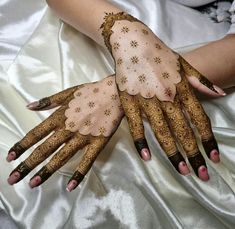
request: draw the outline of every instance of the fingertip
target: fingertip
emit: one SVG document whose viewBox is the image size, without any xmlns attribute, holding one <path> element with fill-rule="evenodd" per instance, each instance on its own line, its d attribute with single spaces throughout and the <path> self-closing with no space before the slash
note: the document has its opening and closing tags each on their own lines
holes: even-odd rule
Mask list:
<svg viewBox="0 0 235 229">
<path fill-rule="evenodd" d="M 12 185 L 16 183 L 20 180 L 21 175 L 18 171 L 14 171 L 14 172 L 10 174 L 7 180 L 8 184 Z"/>
<path fill-rule="evenodd" d="M 204 165 L 203 165 L 199 167 L 198 170 L 198 175 L 201 180 L 206 182 L 207 181 L 209 180 L 209 176 L 207 167 Z"/>
<path fill-rule="evenodd" d="M 76 180 L 72 180 L 68 182 L 70 183 L 67 184 L 66 190 L 69 192 L 71 192 L 78 186 L 78 182 Z"/>
<path fill-rule="evenodd" d="M 178 165 L 179 172 L 183 175 L 187 175 L 191 172 L 190 171 L 186 163 L 184 162 L 186 161 L 181 161 Z"/>
<path fill-rule="evenodd" d="M 40 176 L 36 176 L 32 178 L 31 179 L 29 183 L 30 188 L 33 189 L 35 187 L 40 185 L 42 180 Z"/>
<path fill-rule="evenodd" d="M 39 101 L 36 101 L 32 102 L 25 106 L 30 110 L 33 110 L 39 106 Z"/>
<path fill-rule="evenodd" d="M 148 148 L 143 148 L 141 151 L 140 156 L 141 154 L 141 158 L 145 161 L 147 161 L 151 160 L 151 154 Z"/>
<path fill-rule="evenodd" d="M 16 157 L 16 153 L 14 151 L 10 151 L 7 156 L 6 159 L 8 162 L 9 162 L 13 161 Z"/>
</svg>

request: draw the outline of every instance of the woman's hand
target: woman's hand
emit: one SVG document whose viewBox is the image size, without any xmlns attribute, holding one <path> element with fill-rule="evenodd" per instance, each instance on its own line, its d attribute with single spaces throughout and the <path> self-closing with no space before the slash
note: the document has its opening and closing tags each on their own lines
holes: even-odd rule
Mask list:
<svg viewBox="0 0 235 229">
<path fill-rule="evenodd" d="M 150 154 L 144 134 L 144 129 L 141 114 L 144 113 L 147 117 L 158 141 L 175 168 L 182 174 L 188 174 L 189 170 L 185 161 L 179 150 L 177 143 L 182 147 L 187 156 L 192 167 L 199 178 L 205 181 L 209 179 L 205 161 L 198 147 L 195 135 L 189 123 L 190 120 L 197 129 L 200 135 L 203 146 L 208 157 L 215 163 L 219 162 L 219 152 L 217 144 L 211 129 L 210 121 L 194 94 L 192 89 L 187 80 L 196 88 L 208 94 L 215 96 L 221 96 L 225 95 L 221 89 L 214 85 L 192 67 L 180 56 L 171 50 L 145 25 L 130 15 L 122 12 L 118 13 L 107 13 L 101 28 L 105 43 L 114 58 L 116 66 L 116 80 L 118 87 L 121 102 L 128 121 L 131 133 L 138 151 L 144 160 L 150 160 Z"/>
<path fill-rule="evenodd" d="M 118 127 L 123 116 L 123 112 L 118 95 L 114 77 L 110 76 L 103 80 L 98 82 L 73 87 L 54 95 L 29 104 L 28 108 L 35 111 L 48 109 L 60 106 L 53 114 L 40 124 L 33 129 L 20 141 L 15 144 L 9 151 L 7 158 L 8 162 L 14 160 L 21 156 L 24 152 L 44 138 L 48 137 L 45 141 L 36 148 L 26 160 L 21 163 L 13 170 L 8 179 L 9 184 L 13 184 L 21 180 L 37 166 L 59 149 L 45 166 L 33 176 L 29 183 L 32 188 L 41 184 L 46 180 L 76 154 L 78 150 L 85 148 L 83 156 L 74 174 L 68 184 L 67 188 L 70 192 L 80 183 L 92 165 L 98 155 L 102 150 Z"/>
</svg>

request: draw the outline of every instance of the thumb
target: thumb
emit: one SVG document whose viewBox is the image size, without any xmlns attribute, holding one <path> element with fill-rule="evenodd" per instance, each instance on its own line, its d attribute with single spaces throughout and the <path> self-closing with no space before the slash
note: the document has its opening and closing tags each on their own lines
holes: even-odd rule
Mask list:
<svg viewBox="0 0 235 229">
<path fill-rule="evenodd" d="M 74 86 L 74 87 L 69 88 L 58 93 L 50 96 L 48 97 L 43 98 L 37 101 L 31 103 L 26 106 L 29 109 L 35 111 L 48 110 L 54 108 L 63 104 L 71 94 L 75 92 L 78 88 L 78 86 Z"/>
<path fill-rule="evenodd" d="M 189 82 L 194 88 L 203 93 L 211 96 L 218 97 L 224 96 L 227 94 L 221 88 L 215 85 L 204 76 L 187 62 L 184 58 L 180 57 L 180 62 L 182 67 Z"/>
</svg>

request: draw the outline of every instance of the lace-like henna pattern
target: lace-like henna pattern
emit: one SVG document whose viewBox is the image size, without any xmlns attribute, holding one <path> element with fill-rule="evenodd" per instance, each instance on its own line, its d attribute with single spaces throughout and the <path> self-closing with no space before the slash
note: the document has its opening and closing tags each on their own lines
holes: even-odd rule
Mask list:
<svg viewBox="0 0 235 229">
<path fill-rule="evenodd" d="M 93 84 L 88 85 L 82 88 L 78 88 L 74 93 L 74 99 L 71 100 L 69 104 L 69 108 L 65 111 L 66 121 L 65 120 L 66 129 L 73 132 L 79 131 L 80 134 L 84 135 L 88 135 L 97 136 L 102 135 L 108 138 L 115 131 L 120 122 L 123 115 L 123 111 L 120 111 L 121 104 L 119 100 L 115 100 L 118 96 L 114 77 L 107 77 L 104 81 Z M 116 123 L 115 126 L 109 123 Z"/>
<path fill-rule="evenodd" d="M 116 14 L 112 13 L 105 13 L 104 22 L 101 26 L 100 29 L 102 29 L 102 36 L 104 37 L 104 41 L 106 46 L 110 52 L 111 54 L 112 52 L 112 47 L 110 43 L 110 38 L 113 33 L 112 28 L 116 21 L 124 20 L 128 20 L 132 22 L 133 21 L 140 21 L 132 16 L 127 14 L 123 12 L 120 12 Z M 125 34 L 129 32 L 129 28 L 125 26 L 124 25 L 121 29 L 121 31 L 124 35 Z"/>
<path fill-rule="evenodd" d="M 25 152 L 25 150 L 23 146 L 22 147 L 20 143 L 16 143 L 9 151 L 10 152 L 14 151 L 16 154 L 16 158 L 17 158 Z"/>
<path fill-rule="evenodd" d="M 162 101 L 173 101 L 176 93 L 176 87 L 175 85 L 181 81 L 181 77 L 179 73 L 180 69 L 180 65 L 178 59 L 178 55 L 170 51 L 163 42 L 156 37 L 151 30 L 147 28 L 144 24 L 137 19 L 122 12 L 115 14 L 111 13 L 105 15 L 104 22 L 101 27 L 105 43 L 107 47 L 114 57 L 116 64 L 116 81 L 120 91 L 127 91 L 128 94 L 133 95 L 141 94 L 145 98 L 151 98 L 155 96 Z M 142 75 L 147 75 L 146 79 L 143 81 L 138 77 Z M 151 56 L 154 48 L 159 56 Z M 125 75 L 126 79 L 124 84 L 123 75 Z M 118 32 L 123 34 L 121 36 L 117 35 Z M 117 41 L 119 45 L 117 50 L 116 46 Z M 143 90 L 144 87 L 148 90 Z"/>
</svg>

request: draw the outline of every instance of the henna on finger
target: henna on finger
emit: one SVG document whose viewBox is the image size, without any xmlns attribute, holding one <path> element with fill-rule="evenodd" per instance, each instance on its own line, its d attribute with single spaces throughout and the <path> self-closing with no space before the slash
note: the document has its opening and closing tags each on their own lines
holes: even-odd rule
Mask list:
<svg viewBox="0 0 235 229">
<path fill-rule="evenodd" d="M 77 90 L 78 86 L 74 86 L 74 87 L 69 88 L 51 96 L 43 98 L 38 101 L 33 102 L 27 105 L 27 109 L 28 108 L 35 111 L 45 110 L 53 108 L 63 104 L 67 99 L 70 96 Z"/>
<path fill-rule="evenodd" d="M 209 158 L 216 163 L 219 162 L 219 151 L 218 146 L 213 133 L 210 121 L 202 106 L 196 97 L 186 79 L 184 78 L 177 88 L 182 105 L 183 104 L 184 108 L 189 115 L 190 120 L 197 129 L 201 138 L 202 144 L 206 153 L 208 157 Z M 214 158 L 213 156 L 214 153 Z"/>
<path fill-rule="evenodd" d="M 17 143 L 9 150 L 7 158 L 8 161 L 14 160 L 21 156 L 23 153 L 35 144 L 41 140 L 53 131 L 54 129 L 59 127 L 64 120 L 63 116 L 63 112 L 64 112 L 63 108 L 61 108 L 51 115 L 45 120 L 26 134 L 24 138 Z M 14 155 L 12 158 L 12 154 Z"/>
<path fill-rule="evenodd" d="M 83 155 L 75 172 L 69 181 L 67 186 L 67 190 L 71 192 L 73 190 L 78 186 L 88 172 L 92 166 L 97 157 L 102 150 L 106 144 L 108 142 L 109 138 L 101 136 L 99 137 L 92 137 L 91 142 L 90 144 L 86 146 L 86 149 Z"/>
<path fill-rule="evenodd" d="M 150 154 L 149 148 L 144 134 L 144 128 L 142 119 L 141 115 L 141 111 L 139 108 L 138 99 L 133 96 L 132 96 L 125 92 L 120 92 L 120 100 L 122 104 L 129 126 L 130 131 L 133 138 L 136 149 L 142 159 L 146 160 L 150 160 L 151 155 Z"/>
<path fill-rule="evenodd" d="M 177 171 L 182 174 L 186 174 L 190 172 L 189 171 L 186 167 L 187 167 L 186 163 L 183 157 L 180 153 L 176 145 L 175 140 L 169 128 L 168 124 L 165 119 L 160 103 L 156 97 L 150 99 L 146 99 L 139 95 L 138 98 L 139 103 L 143 111 L 146 115 L 149 121 L 156 138 L 169 159 L 172 164 Z M 184 165 L 185 166 L 184 171 L 181 170 L 180 163 Z"/>
</svg>

